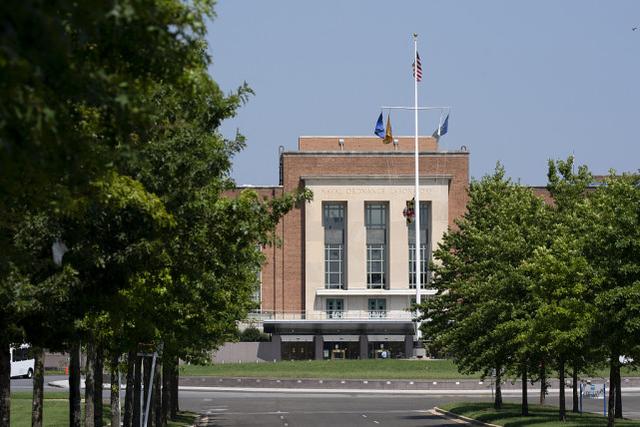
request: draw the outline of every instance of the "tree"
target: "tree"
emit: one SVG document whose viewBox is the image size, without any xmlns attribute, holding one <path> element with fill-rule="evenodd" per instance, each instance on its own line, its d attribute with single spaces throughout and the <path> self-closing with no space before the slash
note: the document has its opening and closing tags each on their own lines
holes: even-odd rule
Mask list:
<svg viewBox="0 0 640 427">
<path fill-rule="evenodd" d="M 52 279 L 32 276 L 33 266 L 21 262 L 21 250 L 14 245 L 14 238 L 29 216 L 45 216 L 59 227 L 60 235 L 71 250 L 65 257 L 65 271 L 75 279 L 60 310 L 79 330 L 67 331 L 66 342 L 76 353 L 78 334 L 99 324 L 101 335 L 130 343 L 139 338 L 164 339 L 176 349 L 194 355 L 232 331 L 231 325 L 251 307 L 247 300 L 261 256 L 256 245 L 271 240 L 269 229 L 295 200 L 295 196 L 263 203 L 249 193 L 234 201 L 221 200 L 220 194 L 232 185 L 228 177 L 229 157 L 242 147 L 242 138 L 226 142 L 216 131 L 223 119 L 233 116 L 250 91 L 245 85 L 236 94 L 224 95 L 206 72 L 210 62 L 205 43 L 205 19 L 213 16 L 211 0 L 128 1 L 124 2 L 13 0 L 0 4 L 5 26 L 0 34 L 0 95 L 4 101 L 0 107 L 0 186 L 0 292 L 3 297 L 0 330 L 0 401 L 3 426 L 8 425 L 8 343 L 22 341 L 26 324 L 36 324 L 37 310 L 20 319 L 24 282 L 44 295 L 59 290 Z M 148 146 L 166 138 L 174 143 L 176 162 L 157 162 L 148 169 L 140 160 Z M 151 295 L 146 304 L 160 301 L 172 318 L 135 319 L 138 323 L 126 325 L 123 309 L 141 308 L 137 313 L 149 312 L 142 297 Z M 185 216 L 174 232 L 156 240 L 156 233 L 171 221 L 163 212 Z M 191 309 L 206 299 L 213 314 L 198 311 L 185 323 L 177 316 L 184 307 Z M 195 343 L 189 341 L 189 331 L 202 324 L 202 339 Z M 192 150 L 189 156 L 180 156 L 176 135 Z M 205 249 L 215 239 L 232 244 L 214 251 Z M 72 402 L 71 424 L 79 423 L 78 402 Z M 157 105 L 164 97 L 175 99 L 174 110 Z M 163 173 L 171 179 L 154 181 L 144 174 Z M 51 242 L 40 237 L 39 253 L 50 247 Z M 229 299 L 229 290 L 240 291 L 238 304 Z M 169 251 L 155 245 L 155 241 L 169 244 Z M 198 164 L 191 162 L 204 151 L 206 155 Z M 194 255 L 193 264 L 180 258 Z M 156 200 L 153 190 L 165 196 Z M 220 256 L 221 260 L 209 260 L 208 256 Z M 185 186 L 187 176 L 194 185 Z M 26 339 L 38 339 L 29 332 Z"/>
<path fill-rule="evenodd" d="M 545 214 L 542 201 L 528 189 L 513 183 L 505 177 L 504 169 L 499 164 L 494 174 L 470 185 L 467 212 L 456 224 L 458 228 L 446 233 L 435 254 L 433 286 L 438 290 L 436 296 L 424 302 L 422 308 L 424 315 L 423 332 L 454 357 L 462 372 L 481 372 L 483 377 L 495 371 L 496 381 L 496 395 L 494 406 L 499 409 L 502 403 L 500 389 L 503 374 L 509 369 L 521 372 L 526 382 L 527 360 L 518 359 L 519 342 L 526 327 L 529 310 L 527 282 L 523 276 L 521 265 L 543 241 L 544 234 L 539 225 Z M 526 393 L 522 408 L 526 412 Z"/>
<path fill-rule="evenodd" d="M 548 240 L 545 246 L 537 248 L 524 267 L 530 279 L 530 291 L 533 301 L 533 309 L 525 340 L 530 346 L 542 350 L 545 354 L 552 355 L 560 376 L 560 393 L 559 416 L 561 421 L 566 419 L 565 396 L 565 381 L 566 367 L 571 364 L 574 374 L 574 410 L 577 410 L 577 371 L 591 361 L 584 358 L 593 355 L 591 335 L 595 320 L 593 301 L 595 276 L 589 262 L 584 255 L 585 238 L 591 231 L 593 217 L 588 198 L 588 190 L 593 178 L 585 166 L 579 167 L 577 174 L 573 170 L 573 158 L 569 157 L 566 161 L 549 161 L 548 188 L 553 201 L 548 207 L 550 218 L 548 225 Z"/>
<path fill-rule="evenodd" d="M 620 373 L 620 356 L 632 357 L 637 360 L 640 355 L 640 322 L 640 238 L 640 175 L 634 174 L 616 175 L 615 171 L 611 171 L 609 177 L 595 191 L 591 199 L 595 214 L 594 231 L 588 237 L 586 247 L 586 256 L 596 271 L 598 279 L 594 303 L 597 316 L 594 334 L 597 341 L 601 343 L 608 359 L 610 370 L 609 416 L 608 425 L 614 425 L 615 403 L 620 391 L 617 386 Z"/>
<path fill-rule="evenodd" d="M 565 236 L 556 236 L 550 248 L 539 248 L 529 262 L 528 268 L 532 277 L 531 293 L 536 307 L 529 322 L 527 334 L 529 345 L 538 347 L 548 354 L 553 354 L 558 369 L 560 384 L 560 397 L 559 414 L 560 420 L 565 421 L 565 374 L 567 365 L 572 364 L 590 342 L 590 333 L 594 324 L 595 317 L 593 307 L 586 302 L 590 300 L 592 277 L 589 264 L 581 254 L 581 250 L 573 245 L 573 241 Z M 574 369 L 579 369 L 578 365 L 573 363 Z"/>
<path fill-rule="evenodd" d="M 233 140 L 225 140 L 217 130 L 222 120 L 232 116 L 252 92 L 244 85 L 237 92 L 225 97 L 203 69 L 195 69 L 187 83 L 178 88 L 168 85 L 158 85 L 146 100 L 155 107 L 153 126 L 143 134 L 148 143 L 142 144 L 141 153 L 126 164 L 128 174 L 135 177 L 162 200 L 176 222 L 174 227 L 166 230 L 162 237 L 162 261 L 157 267 L 140 271 L 128 290 L 120 295 L 125 299 L 118 307 L 126 307 L 128 328 L 124 335 L 136 338 L 127 342 L 163 343 L 163 364 L 175 364 L 178 357 L 189 360 L 200 360 L 206 351 L 214 348 L 235 335 L 237 320 L 243 318 L 252 307 L 251 296 L 256 289 L 258 273 L 264 260 L 259 246 L 276 243 L 274 229 L 281 217 L 297 203 L 309 198 L 309 193 L 304 191 L 269 200 L 261 200 L 254 191 L 244 191 L 231 198 L 225 192 L 235 187 L 229 176 L 231 157 L 243 147 L 244 141 L 240 134 Z M 176 372 L 177 366 L 170 367 L 165 372 Z M 178 398 L 169 393 L 167 400 Z M 167 401 L 163 412 L 167 414 Z"/>
</svg>

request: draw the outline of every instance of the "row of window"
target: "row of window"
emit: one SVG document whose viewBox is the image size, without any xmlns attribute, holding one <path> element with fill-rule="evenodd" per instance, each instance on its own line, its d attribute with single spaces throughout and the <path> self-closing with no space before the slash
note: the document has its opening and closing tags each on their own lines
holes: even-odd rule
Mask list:
<svg viewBox="0 0 640 427">
<path fill-rule="evenodd" d="M 332 319 L 340 319 L 344 317 L 344 299 L 340 298 L 328 298 L 325 305 L 327 318 Z M 369 318 L 386 318 L 387 312 L 386 303 L 386 299 L 382 298 L 368 298 L 368 308 Z"/>
<path fill-rule="evenodd" d="M 388 270 L 388 204 L 384 202 L 365 202 L 366 250 L 366 275 L 367 287 L 371 289 L 389 289 Z M 323 204 L 324 247 L 325 287 L 332 289 L 345 289 L 345 276 L 346 254 L 345 248 L 346 236 L 346 202 L 332 202 Z M 421 222 L 420 227 L 420 279 L 421 287 L 427 287 L 428 275 L 428 243 L 430 218 L 428 202 L 421 202 L 420 207 Z M 410 223 L 407 227 L 409 240 L 408 251 L 409 273 L 408 282 L 410 288 L 415 288 L 416 284 L 415 247 L 415 225 Z"/>
</svg>

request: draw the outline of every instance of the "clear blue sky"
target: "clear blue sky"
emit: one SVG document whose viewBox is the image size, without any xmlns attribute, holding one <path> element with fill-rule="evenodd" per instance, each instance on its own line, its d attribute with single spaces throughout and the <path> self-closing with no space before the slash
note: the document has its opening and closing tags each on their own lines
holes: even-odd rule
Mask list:
<svg viewBox="0 0 640 427">
<path fill-rule="evenodd" d="M 418 32 L 424 79 L 420 85 L 420 105 L 451 105 L 449 134 L 441 138 L 441 149 L 456 149 L 465 144 L 471 153 L 471 176 L 478 178 L 492 171 L 497 161 L 503 162 L 510 176 L 532 186 L 546 184 L 546 161 L 574 154 L 579 164 L 586 164 L 596 174 L 606 173 L 611 167 L 621 171 L 636 171 L 640 166 L 640 29 L 640 1 L 537 0 L 521 1 L 418 1 L 326 0 L 320 1 L 270 0 L 220 0 L 216 8 L 217 17 L 209 27 L 210 52 L 213 58 L 212 75 L 226 93 L 247 81 L 256 93 L 234 119 L 223 124 L 223 134 L 233 135 L 237 127 L 247 138 L 248 148 L 234 159 L 233 176 L 238 184 L 278 184 L 278 145 L 293 151 L 299 135 L 371 135 L 381 105 L 409 105 L 413 103 L 412 60 L 412 32 Z M 413 135 L 413 122 L 410 113 L 392 115 L 394 135 Z M 425 114 L 421 118 L 421 134 L 431 135 L 439 117 Z"/>
</svg>

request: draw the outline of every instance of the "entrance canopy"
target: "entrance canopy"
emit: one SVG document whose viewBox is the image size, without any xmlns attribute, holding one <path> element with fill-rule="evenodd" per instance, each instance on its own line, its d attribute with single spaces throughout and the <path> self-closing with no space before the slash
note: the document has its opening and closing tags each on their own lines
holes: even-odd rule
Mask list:
<svg viewBox="0 0 640 427">
<path fill-rule="evenodd" d="M 380 335 L 415 335 L 415 326 L 413 322 L 404 320 L 386 320 L 382 319 L 370 320 L 343 320 L 331 319 L 329 320 L 264 320 L 263 324 L 264 332 L 268 333 L 284 335 L 291 334 L 307 334 L 311 335 L 320 334 L 332 334 L 337 335 L 342 334 L 351 335 L 355 334 Z"/>
</svg>

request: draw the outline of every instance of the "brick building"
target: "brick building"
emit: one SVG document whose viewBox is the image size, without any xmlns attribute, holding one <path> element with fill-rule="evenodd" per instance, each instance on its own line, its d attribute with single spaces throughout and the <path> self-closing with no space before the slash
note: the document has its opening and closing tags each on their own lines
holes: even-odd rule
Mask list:
<svg viewBox="0 0 640 427">
<path fill-rule="evenodd" d="M 265 332 L 270 333 L 282 359 L 405 357 L 414 355 L 415 325 L 408 309 L 415 299 L 414 226 L 408 226 L 402 212 L 414 195 L 414 137 L 400 137 L 387 146 L 377 137 L 299 137 L 298 150 L 280 152 L 280 185 L 271 187 L 253 187 L 263 196 L 273 196 L 305 186 L 313 191 L 313 200 L 295 209 L 284 217 L 277 229 L 282 245 L 264 248 L 267 261 L 262 270 L 259 297 L 262 310 L 254 316 L 262 321 Z M 420 137 L 421 263 L 422 295 L 430 295 L 428 261 L 443 234 L 465 210 L 469 175 L 469 154 L 466 150 L 442 151 L 433 137 Z"/>
</svg>

